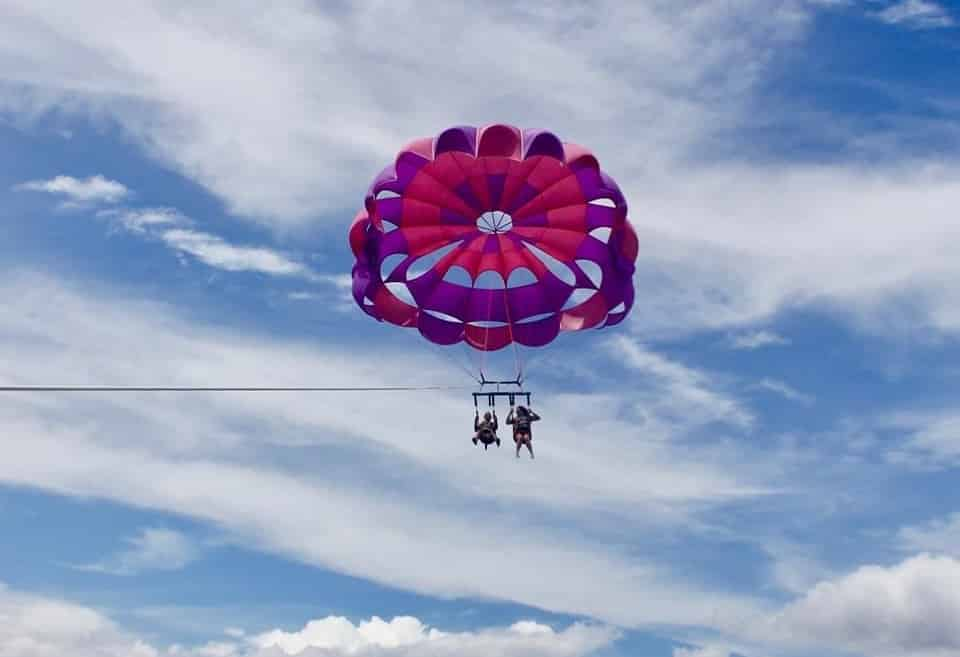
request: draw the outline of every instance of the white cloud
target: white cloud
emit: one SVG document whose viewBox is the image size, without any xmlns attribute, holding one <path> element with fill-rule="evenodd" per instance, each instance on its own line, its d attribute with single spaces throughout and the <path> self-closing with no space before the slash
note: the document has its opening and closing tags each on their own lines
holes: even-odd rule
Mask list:
<svg viewBox="0 0 960 657">
<path fill-rule="evenodd" d="M 955 558 L 960 558 L 960 512 L 949 514 L 946 518 L 934 520 L 925 526 L 910 526 L 901 528 L 898 533 L 898 539 L 902 550 L 910 552 L 926 552 L 951 556 Z"/>
<path fill-rule="evenodd" d="M 146 571 L 169 571 L 182 569 L 200 557 L 200 546 L 193 540 L 181 532 L 163 528 L 144 528 L 138 535 L 125 540 L 131 547 L 109 557 L 101 562 L 73 567 L 79 569 L 115 575 L 127 576 L 136 575 Z"/>
<path fill-rule="evenodd" d="M 753 350 L 768 346 L 790 344 L 789 340 L 772 331 L 763 330 L 737 334 L 731 338 L 731 345 L 733 349 L 746 350 Z"/>
<path fill-rule="evenodd" d="M 140 234 L 147 234 L 160 228 L 174 226 L 185 226 L 191 223 L 189 219 L 173 208 L 125 208 L 121 210 L 102 210 L 97 213 L 98 217 L 114 220 L 124 229 L 130 232 Z"/>
<path fill-rule="evenodd" d="M 873 331 L 914 334 L 917 328 L 960 333 L 960 265 L 948 246 L 960 240 L 960 228 L 946 209 L 960 205 L 957 164 L 908 161 L 897 148 L 871 153 L 870 165 L 742 165 L 688 157 L 718 134 L 752 126 L 758 113 L 747 101 L 772 54 L 804 37 L 815 2 L 784 0 L 773 8 L 763 0 L 607 5 L 600 21 L 545 6 L 513 10 L 509 5 L 442 5 L 425 21 L 418 3 L 352 4 L 325 13 L 314 3 L 296 2 L 262 13 L 234 3 L 228 11 L 128 2 L 120 9 L 86 5 L 83 10 L 47 0 L 23 4 L 7 2 L 6 15 L 0 16 L 0 80 L 7 80 L 0 108 L 18 117 L 42 117 L 47 109 L 116 122 L 157 157 L 224 198 L 230 209 L 276 227 L 305 226 L 309 220 L 349 222 L 372 176 L 406 141 L 460 121 L 486 122 L 507 116 L 521 125 L 548 125 L 564 137 L 593 147 L 632 201 L 643 247 L 637 281 L 641 300 L 632 323 L 647 338 L 753 325 L 789 308 L 812 307 L 840 314 Z M 860 131 L 842 138 L 858 154 L 872 136 Z"/>
<path fill-rule="evenodd" d="M 916 29 L 928 29 L 950 27 L 954 26 L 955 22 L 947 10 L 937 3 L 930 0 L 900 0 L 880 11 L 871 13 L 871 15 L 888 24 L 901 25 Z"/>
<path fill-rule="evenodd" d="M 960 290 L 952 283 L 960 274 L 960 264 L 947 247 L 960 239 L 960 227 L 944 209 L 960 202 L 960 169 L 950 165 L 929 166 L 914 162 L 892 166 L 889 170 L 846 167 L 770 167 L 764 172 L 744 168 L 692 173 L 678 189 L 668 181 L 634 187 L 632 197 L 643 199 L 646 214 L 645 255 L 638 264 L 638 286 L 643 302 L 633 316 L 634 326 L 648 336 L 674 338 L 694 330 L 730 328 L 765 321 L 785 309 L 817 309 L 849 321 L 859 329 L 908 339 L 920 329 L 960 332 Z"/>
<path fill-rule="evenodd" d="M 559 632 L 548 626 L 528 621 L 521 621 L 509 627 L 472 632 L 450 633 L 427 627 L 415 617 L 397 617 L 388 622 L 376 617 L 356 625 L 343 617 L 329 617 L 310 622 L 298 632 L 271 631 L 252 638 L 250 642 L 263 650 L 276 646 L 283 655 L 321 656 L 326 655 L 356 655 L 452 656 L 517 655 L 543 657 L 571 657 L 589 654 L 612 643 L 619 634 L 608 628 L 575 624 Z"/>
<path fill-rule="evenodd" d="M 227 242 L 218 236 L 203 232 L 181 228 L 173 228 L 159 233 L 159 238 L 174 250 L 193 256 L 208 266 L 233 272 L 242 271 L 252 271 L 271 275 L 286 276 L 310 276 L 311 272 L 308 267 L 276 251 L 263 247 L 238 246 Z"/>
<path fill-rule="evenodd" d="M 753 422 L 753 416 L 737 399 L 722 392 L 718 383 L 706 373 L 669 359 L 625 336 L 618 336 L 609 341 L 609 351 L 629 367 L 645 374 L 644 378 L 651 377 L 655 384 L 646 393 L 643 389 L 632 392 L 642 400 L 637 404 L 642 415 L 646 415 L 647 419 L 664 418 L 673 423 L 694 426 L 710 422 L 721 421 L 748 428 Z"/>
<path fill-rule="evenodd" d="M 951 408 L 939 410 L 892 413 L 877 419 L 873 424 L 874 431 L 893 435 L 895 439 L 892 446 L 887 449 L 887 457 L 891 462 L 910 467 L 940 469 L 954 466 L 960 463 L 960 415 Z"/>
<path fill-rule="evenodd" d="M 775 393 L 789 400 L 804 404 L 810 404 L 814 401 L 812 396 L 801 392 L 784 382 L 768 378 L 765 378 L 753 386 L 755 389 L 766 390 Z"/>
<path fill-rule="evenodd" d="M 672 446 L 668 425 L 652 430 L 616 416 L 617 400 L 603 395 L 549 395 L 541 405 L 543 446 L 533 467 L 523 467 L 503 452 L 477 453 L 469 442 L 470 413 L 464 413 L 464 397 L 455 394 L 393 395 L 238 394 L 126 396 L 78 395 L 0 396 L 0 420 L 6 428 L 0 439 L 17 445 L 0 464 L 0 481 L 71 495 L 91 496 L 185 515 L 216 526 L 254 546 L 322 567 L 430 595 L 478 596 L 515 601 L 618 623 L 710 623 L 749 612 L 762 602 L 721 590 L 705 590 L 664 562 L 621 550 L 622 526 L 634 527 L 639 540 L 656 536 L 655 526 L 679 529 L 692 512 L 768 494 L 775 475 L 756 463 L 746 463 L 737 446 Z M 131 383 L 145 380 L 182 385 L 265 384 L 354 386 L 445 383 L 453 375 L 424 352 L 382 350 L 374 356 L 352 349 L 349 335 L 333 346 L 276 342 L 273 338 L 186 324 L 162 305 L 98 296 L 88 281 L 83 293 L 43 278 L 8 275 L 0 331 L 25 338 L 0 342 L 0 377 L 17 384 L 28 370 L 32 381 Z M 398 419 L 427 418 L 453 432 L 451 439 L 424 446 L 422 424 Z M 328 465 L 346 454 L 354 464 L 347 477 Z M 583 435 L 604 435 L 590 444 L 586 459 Z M 545 514 L 559 524 L 545 527 L 539 519 Z M 150 335 L 150 349 L 143 349 L 143 335 Z"/>
<path fill-rule="evenodd" d="M 918 555 L 892 567 L 864 566 L 848 575 L 821 583 L 770 619 L 769 627 L 778 638 L 802 645 L 817 645 L 834 649 L 845 649 L 872 656 L 948 657 L 960 653 L 960 625 L 955 621 L 960 615 L 960 563 L 952 558 Z"/>
<path fill-rule="evenodd" d="M 97 216 L 113 221 L 123 230 L 149 238 L 158 239 L 179 254 L 192 256 L 207 266 L 231 272 L 252 271 L 275 276 L 299 277 L 333 286 L 340 294 L 341 300 L 347 296 L 353 302 L 349 292 L 352 281 L 348 275 L 317 275 L 307 266 L 276 250 L 261 246 L 245 246 L 233 244 L 219 236 L 193 229 L 194 222 L 175 209 L 159 207 L 155 208 L 127 208 L 98 211 Z"/>
<path fill-rule="evenodd" d="M 675 648 L 673 652 L 673 657 L 731 657 L 731 651 L 725 647 L 715 646 L 703 646 L 695 648 Z"/>
<path fill-rule="evenodd" d="M 600 22 L 593 8 L 560 11 L 546 4 L 520 8 L 507 4 L 448 3 L 432 6 L 426 18 L 419 2 L 355 2 L 333 7 L 295 0 L 262 13 L 248 0 L 221 8 L 171 7 L 143 1 L 86 5 L 84 12 L 49 0 L 38 0 L 27 7 L 9 0 L 0 25 L 0 78 L 8 82 L 2 105 L 21 116 L 37 116 L 47 109 L 114 120 L 152 153 L 225 199 L 233 210 L 264 221 L 302 224 L 327 211 L 350 214 L 358 207 L 370 178 L 408 141 L 462 121 L 482 123 L 508 118 L 528 127 L 547 123 L 565 137 L 594 147 L 613 172 L 642 172 L 684 155 L 688 148 L 737 122 L 746 95 L 778 47 L 797 38 L 808 24 L 804 2 L 787 0 L 771 11 L 764 0 L 657 3 L 607 4 Z M 611 133 L 609 125 L 630 126 Z"/>
<path fill-rule="evenodd" d="M 0 657 L 54 657 L 68 654 L 74 657 L 278 657 L 292 655 L 303 657 L 438 657 L 499 655 L 503 657 L 584 657 L 615 642 L 621 634 L 612 628 L 596 625 L 573 624 L 561 630 L 529 621 L 520 621 L 508 627 L 493 627 L 461 632 L 448 632 L 425 626 L 419 619 L 407 616 L 386 621 L 376 617 L 355 624 L 345 618 L 332 616 L 311 621 L 298 631 L 288 632 L 277 629 L 252 636 L 238 629 L 228 641 L 215 640 L 196 646 L 173 645 L 165 647 L 149 642 L 120 627 L 103 613 L 84 606 L 56 599 L 13 592 L 0 587 Z"/>
<path fill-rule="evenodd" d="M 798 595 L 806 592 L 816 584 L 836 575 L 816 554 L 816 547 L 793 544 L 778 537 L 768 537 L 762 543 L 764 551 L 771 557 L 770 572 L 771 582 L 782 591 Z"/>
<path fill-rule="evenodd" d="M 89 608 L 59 600 L 13 592 L 0 585 L 0 644 L 0 657 L 54 657 L 68 654 L 74 657 L 159 657 L 159 653 L 145 642 L 125 632 L 100 613 Z"/>
<path fill-rule="evenodd" d="M 85 179 L 80 179 L 69 176 L 61 175 L 49 180 L 38 180 L 25 182 L 14 186 L 15 190 L 43 192 L 66 197 L 68 205 L 80 205 L 102 203 L 117 203 L 130 195 L 130 190 L 119 182 L 107 179 L 101 175 L 92 176 Z"/>
</svg>

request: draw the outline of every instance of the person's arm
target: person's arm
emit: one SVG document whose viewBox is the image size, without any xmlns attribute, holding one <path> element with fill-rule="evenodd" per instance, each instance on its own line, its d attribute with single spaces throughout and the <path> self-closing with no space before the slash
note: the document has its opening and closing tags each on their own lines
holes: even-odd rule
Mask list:
<svg viewBox="0 0 960 657">
<path fill-rule="evenodd" d="M 534 411 L 530 410 L 529 413 L 529 419 L 531 422 L 536 421 L 541 419 L 539 415 L 534 412 Z"/>
<path fill-rule="evenodd" d="M 474 428 L 475 431 L 479 431 L 479 413 L 477 413 L 475 417 Z"/>
<path fill-rule="evenodd" d="M 513 424 L 514 422 L 514 410 L 511 406 L 511 408 L 506 419 L 506 423 L 509 424 Z"/>
<path fill-rule="evenodd" d="M 494 410 L 492 417 L 492 429 L 495 433 L 498 429 L 498 419 L 496 415 L 496 412 Z"/>
</svg>

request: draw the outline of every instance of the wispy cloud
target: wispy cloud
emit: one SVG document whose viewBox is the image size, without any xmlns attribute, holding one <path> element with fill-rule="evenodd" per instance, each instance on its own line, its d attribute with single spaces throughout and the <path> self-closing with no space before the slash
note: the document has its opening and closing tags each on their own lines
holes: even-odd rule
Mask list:
<svg viewBox="0 0 960 657">
<path fill-rule="evenodd" d="M 131 208 L 102 210 L 97 213 L 98 217 L 116 221 L 121 229 L 134 233 L 147 234 L 157 229 L 174 226 L 185 226 L 191 223 L 189 219 L 173 208 L 158 207 L 160 208 L 141 208 L 137 209 Z"/>
<path fill-rule="evenodd" d="M 251 271 L 272 275 L 309 277 L 312 273 L 308 267 L 277 251 L 268 248 L 234 245 L 215 235 L 203 232 L 182 228 L 174 228 L 159 233 L 159 238 L 170 247 L 178 252 L 191 255 L 208 266 L 232 272 Z"/>
<path fill-rule="evenodd" d="M 75 569 L 121 576 L 132 576 L 148 571 L 170 571 L 182 569 L 200 557 L 202 550 L 198 543 L 181 532 L 163 528 L 145 528 L 136 536 L 125 539 L 129 547 L 98 562 L 90 564 L 73 565 Z"/>
<path fill-rule="evenodd" d="M 901 549 L 911 552 L 925 552 L 951 556 L 955 558 L 960 558 L 960 512 L 955 512 L 944 518 L 935 520 L 925 525 L 904 527 L 899 530 L 897 536 Z"/>
<path fill-rule="evenodd" d="M 876 18 L 888 24 L 901 25 L 914 29 L 932 29 L 950 27 L 956 25 L 955 21 L 948 11 L 939 4 L 930 0 L 900 0 L 880 11 L 870 13 Z"/>
<path fill-rule="evenodd" d="M 789 400 L 805 404 L 811 404 L 814 400 L 813 396 L 800 392 L 785 382 L 769 378 L 765 378 L 752 386 L 754 389 L 765 390 L 779 395 Z"/>
<path fill-rule="evenodd" d="M 324 282 L 333 282 L 339 287 L 341 281 L 340 277 L 317 275 L 308 266 L 277 250 L 262 246 L 251 246 L 234 244 L 217 235 L 194 229 L 195 222 L 175 209 L 160 207 L 156 208 L 127 208 L 98 211 L 97 216 L 112 221 L 123 230 L 161 241 L 178 254 L 189 256 L 210 267 L 230 272 L 251 271 L 274 276 L 299 277 Z"/>
<path fill-rule="evenodd" d="M 733 349 L 742 350 L 753 350 L 769 346 L 790 344 L 790 341 L 784 337 L 774 332 L 767 330 L 761 330 L 757 331 L 736 334 L 730 338 L 730 344 Z"/>
<path fill-rule="evenodd" d="M 612 170 L 641 169 L 632 153 L 644 152 L 643 162 L 670 160 L 713 130 L 724 130 L 734 122 L 744 97 L 778 45 L 792 42 L 807 26 L 798 7 L 769 13 L 766 0 L 747 0 L 732 8 L 726 2 L 679 1 L 668 6 L 655 3 L 610 4 L 604 11 L 604 23 L 588 20 L 592 15 L 585 7 L 563 12 L 544 6 L 521 8 L 453 3 L 434 9 L 426 22 L 415 3 L 351 2 L 341 8 L 300 2 L 271 11 L 269 21 L 298 29 L 262 31 L 261 16 L 224 21 L 220 14 L 188 10 L 189 20 L 165 6 L 142 2 L 125 3 L 121 12 L 107 2 L 89 11 L 37 8 L 15 12 L 0 25 L 0 38 L 11 55 L 0 57 L 0 75 L 48 93 L 33 93 L 24 113 L 50 101 L 63 111 L 93 111 L 109 115 L 153 153 L 224 198 L 231 210 L 272 222 L 299 223 L 361 203 L 365 178 L 411 138 L 444 129 L 452 116 L 479 123 L 508 114 L 524 125 L 536 126 L 544 115 L 553 117 L 552 129 L 596 148 Z M 405 52 L 402 64 L 389 69 L 390 84 L 371 89 L 367 81 L 382 78 L 390 53 Z M 150 39 L 115 38 L 129 24 L 152 25 Z M 432 83 L 413 99 L 404 90 L 421 81 L 428 70 Z M 609 131 L 608 125 L 633 125 L 631 149 L 622 148 L 625 131 Z M 157 44 L 178 42 L 176 53 L 162 53 Z M 215 27 L 220 35 L 215 49 L 205 34 Z M 62 103 L 58 91 L 69 89 L 76 102 Z M 396 28 L 379 34 L 372 26 L 386 22 Z M 17 107 L 23 96 L 11 94 L 4 102 Z M 703 81 L 709 80 L 709 102 L 704 102 Z M 710 34 L 711 48 L 702 48 L 704 34 Z M 493 39 L 502 43 L 496 50 L 486 47 Z M 483 51 L 481 59 L 461 54 Z M 496 88 L 498 101 L 487 90 Z"/>
<path fill-rule="evenodd" d="M 344 312 L 351 312 L 355 310 L 355 302 L 352 295 L 352 288 L 353 282 L 350 274 L 317 274 L 312 277 L 311 281 L 334 291 L 338 302 L 334 309 Z M 287 293 L 287 298 L 292 301 L 312 301 L 329 298 L 329 293 L 325 290 L 321 291 L 316 290 L 298 290 Z"/>
<path fill-rule="evenodd" d="M 0 406 L 1 440 L 19 446 L 0 461 L 0 481 L 68 494 L 89 495 L 196 518 L 286 557 L 429 595 L 471 595 L 500 598 L 617 623 L 657 622 L 712 623 L 716 613 L 740 614 L 756 602 L 724 589 L 702 593 L 695 581 L 675 578 L 663 560 L 647 561 L 642 546 L 620 551 L 624 524 L 637 528 L 629 540 L 647 541 L 658 534 L 639 529 L 651 525 L 682 530 L 692 511 L 769 496 L 777 475 L 743 464 L 742 449 L 682 444 L 655 438 L 689 428 L 700 399 L 664 406 L 656 431 L 644 426 L 641 441 L 636 422 L 618 417 L 615 400 L 606 395 L 554 394 L 540 408 L 549 440 L 533 468 L 505 468 L 499 459 L 464 459 L 468 436 L 422 449 L 422 427 L 396 418 L 430 416 L 440 426 L 470 426 L 459 393 L 377 397 L 377 413 L 370 412 L 370 395 L 345 394 L 313 396 L 265 395 L 46 398 L 65 416 L 83 415 L 85 425 L 50 423 L 51 407 L 35 408 L 26 397 L 4 397 Z M 334 343 L 294 342 L 189 324 L 162 307 L 98 296 L 32 277 L 22 281 L 7 276 L 8 311 L 0 317 L 4 334 L 30 336 L 24 341 L 6 341 L 0 364 L 10 381 L 21 381 L 25 361 L 34 380 L 134 382 L 149 371 L 151 378 L 186 386 L 255 382 L 273 385 L 435 385 L 452 380 L 449 364 L 405 347 L 371 353 L 368 342 L 345 331 Z M 654 361 L 668 384 L 688 377 L 685 367 Z M 346 478 L 324 464 L 347 453 L 355 464 Z M 401 562 L 373 558 L 387 548 L 411 554 Z M 585 456 L 584 436 L 602 435 Z M 137 359 L 113 359 L 103 353 L 138 353 Z M 547 513 L 559 527 L 530 521 Z M 517 511 L 506 516 L 490 511 L 508 504 Z M 486 528 L 481 539 L 468 530 L 479 522 Z M 505 564 L 498 556 L 506 548 L 516 557 Z M 532 558 L 538 563 L 536 578 L 525 567 Z M 433 528 L 428 536 L 415 530 L 426 523 Z M 45 348 L 51 340 L 65 345 L 64 349 Z M 584 512 L 597 516 L 583 528 Z M 140 349 L 148 333 L 151 349 Z M 662 385 L 658 375 L 648 385 Z"/>
<path fill-rule="evenodd" d="M 626 336 L 619 336 L 608 343 L 608 350 L 629 368 L 641 372 L 656 381 L 656 385 L 646 391 L 637 391 L 643 400 L 644 413 L 652 413 L 684 423 L 696 424 L 718 421 L 726 422 L 742 427 L 750 426 L 755 418 L 738 400 L 722 391 L 720 385 L 708 373 L 669 359 Z"/>
<path fill-rule="evenodd" d="M 960 414 L 952 409 L 919 412 L 900 412 L 890 414 L 875 421 L 873 428 L 876 433 L 892 437 L 893 443 L 887 450 L 887 457 L 891 462 L 911 467 L 939 469 L 960 465 Z"/>
<path fill-rule="evenodd" d="M 708 645 L 694 648 L 681 647 L 673 649 L 673 657 L 731 657 L 731 650 L 725 647 Z"/>
<path fill-rule="evenodd" d="M 106 178 L 101 175 L 97 175 L 82 179 L 75 178 L 70 176 L 60 175 L 48 180 L 37 180 L 24 182 L 14 186 L 15 191 L 30 191 L 47 193 L 66 198 L 62 207 L 76 207 L 101 203 L 115 203 L 123 200 L 132 194 L 124 184 Z"/>
</svg>

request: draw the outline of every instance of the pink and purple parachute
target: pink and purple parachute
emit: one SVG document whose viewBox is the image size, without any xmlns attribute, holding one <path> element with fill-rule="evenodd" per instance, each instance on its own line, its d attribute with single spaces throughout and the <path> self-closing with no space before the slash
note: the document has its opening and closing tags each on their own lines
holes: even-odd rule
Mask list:
<svg viewBox="0 0 960 657">
<path fill-rule="evenodd" d="M 630 312 L 634 299 L 633 276 L 638 249 L 637 235 L 627 219 L 627 201 L 612 178 L 600 170 L 597 159 L 583 147 L 560 141 L 553 133 L 498 124 L 484 127 L 452 127 L 437 136 L 413 141 L 374 179 L 350 230 L 349 241 L 356 258 L 351 291 L 359 307 L 376 319 L 404 327 L 416 327 L 425 338 L 442 346 L 463 342 L 478 350 L 495 351 L 513 343 L 531 347 L 547 345 L 561 332 L 616 325 Z"/>
</svg>

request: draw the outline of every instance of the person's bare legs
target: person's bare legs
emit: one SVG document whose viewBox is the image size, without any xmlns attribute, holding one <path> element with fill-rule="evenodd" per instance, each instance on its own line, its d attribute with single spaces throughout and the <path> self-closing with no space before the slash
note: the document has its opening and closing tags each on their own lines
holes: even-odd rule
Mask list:
<svg viewBox="0 0 960 657">
<path fill-rule="evenodd" d="M 530 453 L 532 459 L 534 457 L 532 447 L 532 438 L 528 435 L 525 434 L 515 439 L 516 445 L 516 457 L 519 458 L 521 448 L 525 445 Z"/>
</svg>

